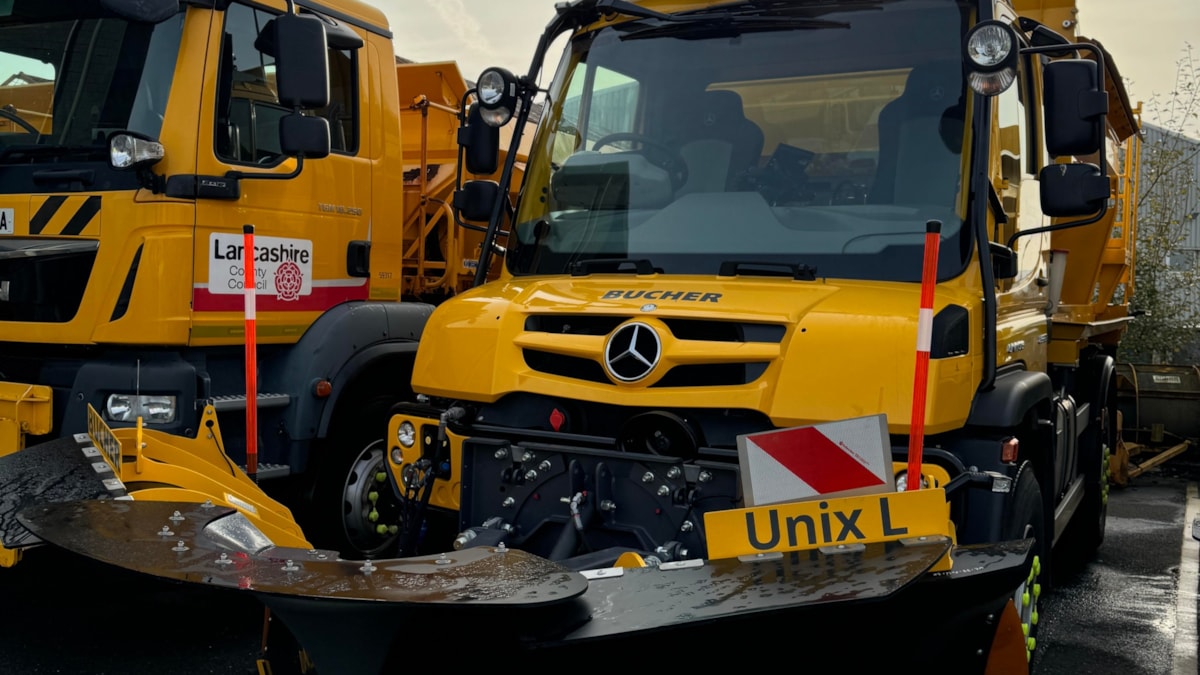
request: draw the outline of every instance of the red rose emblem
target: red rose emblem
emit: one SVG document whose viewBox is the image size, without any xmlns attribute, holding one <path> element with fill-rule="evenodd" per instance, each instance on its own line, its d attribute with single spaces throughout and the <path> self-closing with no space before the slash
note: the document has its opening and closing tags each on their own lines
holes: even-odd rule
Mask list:
<svg viewBox="0 0 1200 675">
<path fill-rule="evenodd" d="M 298 299 L 303 282 L 303 274 L 298 265 L 289 261 L 280 264 L 276 271 L 274 283 L 278 298 L 285 301 L 293 301 Z"/>
</svg>

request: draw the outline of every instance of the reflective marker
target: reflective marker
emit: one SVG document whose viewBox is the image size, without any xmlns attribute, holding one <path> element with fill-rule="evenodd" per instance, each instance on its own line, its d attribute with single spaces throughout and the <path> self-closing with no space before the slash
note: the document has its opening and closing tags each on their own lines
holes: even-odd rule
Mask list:
<svg viewBox="0 0 1200 675">
<path fill-rule="evenodd" d="M 926 225 L 924 260 L 921 289 L 916 360 L 908 458 L 908 470 L 911 475 L 921 476 L 926 397 L 932 329 L 934 289 L 936 285 L 937 261 L 939 252 L 941 221 L 929 220 Z M 910 480 L 906 490 L 920 490 L 921 480 Z"/>
<path fill-rule="evenodd" d="M 252 480 L 256 480 L 257 468 L 257 444 L 256 421 L 257 403 L 256 365 L 256 287 L 254 267 L 254 225 L 245 224 L 244 229 L 244 281 L 245 349 L 246 391 L 246 464 L 247 474 Z"/>
</svg>

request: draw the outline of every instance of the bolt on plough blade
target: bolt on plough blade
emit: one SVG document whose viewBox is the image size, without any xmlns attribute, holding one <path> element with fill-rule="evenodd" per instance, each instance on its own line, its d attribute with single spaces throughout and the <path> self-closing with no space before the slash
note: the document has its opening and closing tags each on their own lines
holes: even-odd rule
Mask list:
<svg viewBox="0 0 1200 675">
<path fill-rule="evenodd" d="M 577 571 L 513 548 L 479 547 L 429 556 L 368 561 L 341 560 L 332 552 L 275 546 L 235 509 L 191 503 L 90 500 L 30 507 L 19 514 L 20 521 L 42 540 L 102 562 L 162 578 L 254 593 L 285 626 L 321 672 L 373 675 L 424 659 L 445 664 L 445 648 L 424 644 L 430 627 L 444 626 L 464 648 L 452 650 L 454 663 L 484 665 L 515 656 L 523 665 L 564 663 L 574 659 L 617 664 L 627 649 L 671 646 L 672 662 L 704 664 L 716 647 L 800 650 L 810 654 L 840 650 L 857 665 L 894 663 L 899 653 L 920 653 L 923 661 L 952 664 L 951 673 L 984 672 L 997 622 L 1029 563 L 1030 540 L 977 546 L 954 546 L 949 538 L 873 543 L 844 550 L 773 553 L 720 560 L 694 560 L 649 567 Z M 930 571 L 950 551 L 954 569 Z"/>
</svg>

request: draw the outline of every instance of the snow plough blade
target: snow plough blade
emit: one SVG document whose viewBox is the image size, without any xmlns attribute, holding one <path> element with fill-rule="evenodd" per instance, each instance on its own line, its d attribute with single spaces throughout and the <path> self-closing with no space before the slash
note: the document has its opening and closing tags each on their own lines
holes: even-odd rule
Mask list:
<svg viewBox="0 0 1200 675">
<path fill-rule="evenodd" d="M 214 410 L 210 404 L 203 414 L 205 432 L 190 438 L 134 427 L 111 430 L 89 405 L 88 432 L 39 444 L 0 458 L 0 568 L 17 564 L 23 550 L 42 543 L 41 539 L 22 525 L 16 515 L 22 510 L 41 504 L 93 500 L 126 500 L 200 503 L 209 500 L 220 506 L 237 508 L 264 536 L 281 545 L 301 547 L 309 544 L 288 508 L 271 498 L 225 454 Z"/>
<path fill-rule="evenodd" d="M 999 624 L 1028 568 L 1032 540 L 977 546 L 954 546 L 950 537 L 934 537 L 716 560 L 696 560 L 642 567 L 617 567 L 579 572 L 514 548 L 476 547 L 436 555 L 371 561 L 341 561 L 334 552 L 276 546 L 235 509 L 194 503 L 88 500 L 35 506 L 22 510 L 18 520 L 39 538 L 83 556 L 156 577 L 254 593 L 287 628 L 320 673 L 374 674 L 422 665 L 490 665 L 514 659 L 522 665 L 627 664 L 631 654 L 654 654 L 655 663 L 709 665 L 715 650 L 737 649 L 776 663 L 773 653 L 806 660 L 831 653 L 857 669 L 893 665 L 918 657 L 925 672 L 984 673 Z M 952 570 L 930 571 L 950 553 Z"/>
</svg>

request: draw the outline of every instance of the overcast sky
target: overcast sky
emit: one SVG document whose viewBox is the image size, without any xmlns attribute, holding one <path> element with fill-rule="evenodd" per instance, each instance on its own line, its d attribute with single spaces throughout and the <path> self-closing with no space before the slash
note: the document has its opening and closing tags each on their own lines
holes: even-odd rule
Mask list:
<svg viewBox="0 0 1200 675">
<path fill-rule="evenodd" d="M 537 38 L 552 17 L 555 0 L 370 0 L 388 14 L 394 34 L 397 55 L 420 61 L 457 60 L 465 77 L 473 80 L 484 67 L 498 65 L 523 74 L 528 69 Z M 1124 78 L 1133 104 L 1143 100 L 1146 121 L 1154 121 L 1165 108 L 1165 102 L 1176 87 L 1177 64 L 1191 40 L 1200 58 L 1200 0 L 1079 0 L 1080 33 L 1098 40 L 1112 53 Z"/>
</svg>

